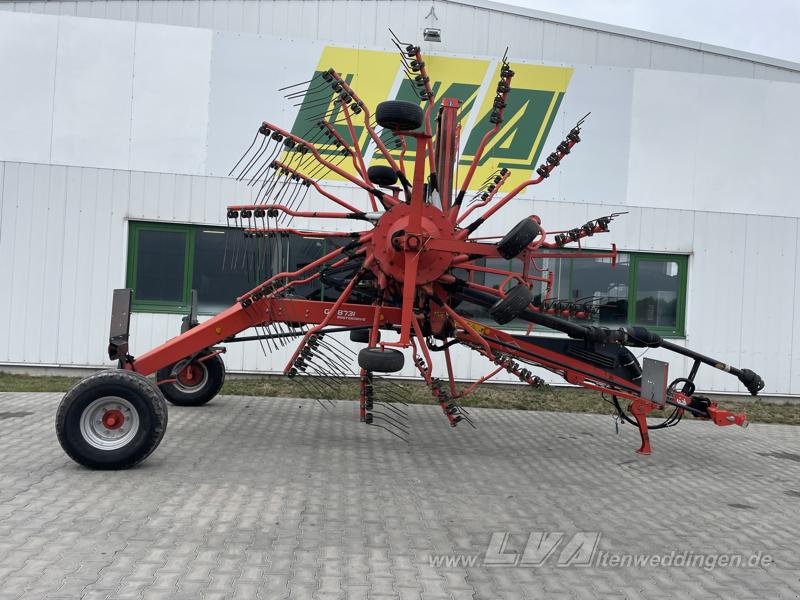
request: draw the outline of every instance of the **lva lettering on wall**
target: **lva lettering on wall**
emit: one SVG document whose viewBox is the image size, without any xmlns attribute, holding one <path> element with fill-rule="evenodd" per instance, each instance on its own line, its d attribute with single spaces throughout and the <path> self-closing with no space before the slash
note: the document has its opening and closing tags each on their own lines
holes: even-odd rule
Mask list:
<svg viewBox="0 0 800 600">
<path fill-rule="evenodd" d="M 573 68 L 526 64 L 513 64 L 514 76 L 503 123 L 495 136 L 491 139 L 481 160 L 473 181 L 477 186 L 503 168 L 511 170 L 509 188 L 529 178 L 535 167 L 573 73 Z M 295 134 L 314 142 L 324 156 L 330 158 L 342 156 L 339 148 L 325 136 L 316 134 L 318 121 L 324 116 L 345 140 L 351 139 L 348 124 L 338 105 L 324 93 L 321 74 L 333 66 L 371 109 L 384 100 L 393 99 L 419 103 L 424 107 L 402 69 L 397 53 L 326 46 L 321 54 L 309 92 L 305 97 L 291 131 Z M 490 118 L 500 66 L 497 61 L 447 56 L 427 56 L 426 62 L 436 100 L 431 116 L 433 126 L 442 98 L 457 98 L 461 103 L 459 114 L 462 127 L 459 164 L 461 177 L 465 173 L 485 133 L 493 127 Z M 363 115 L 353 115 L 352 125 L 360 152 L 367 166 L 386 163 L 365 129 Z M 405 157 L 414 156 L 414 138 L 406 137 Z M 339 166 L 351 172 L 356 172 L 351 160 L 344 160 Z M 386 144 L 395 158 L 399 158 L 402 149 Z M 337 175 L 331 173 L 330 178 L 339 179 Z M 385 131 L 387 141 L 392 136 Z M 313 93 L 317 85 L 320 93 Z"/>
</svg>

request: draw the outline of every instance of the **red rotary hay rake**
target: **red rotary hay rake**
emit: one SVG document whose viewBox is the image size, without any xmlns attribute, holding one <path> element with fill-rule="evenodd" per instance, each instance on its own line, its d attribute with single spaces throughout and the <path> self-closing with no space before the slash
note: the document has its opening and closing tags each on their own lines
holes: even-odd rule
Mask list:
<svg viewBox="0 0 800 600">
<path fill-rule="evenodd" d="M 535 266 L 545 257 L 605 256 L 616 259 L 616 252 L 564 252 L 587 236 L 608 232 L 611 214 L 566 231 L 549 234 L 535 214 L 523 219 L 499 240 L 475 237 L 481 226 L 528 187 L 543 182 L 580 142 L 581 120 L 536 171 L 536 176 L 505 192 L 500 191 L 510 174 L 504 169 L 497 172 L 467 201 L 476 168 L 490 139 L 500 129 L 514 72 L 503 58 L 489 129 L 459 186 L 455 170 L 459 145 L 459 100 L 444 98 L 433 123 L 434 95 L 419 47 L 397 43 L 420 104 L 389 100 L 378 105 L 374 115 L 334 68 L 318 74 L 291 98 L 313 93 L 321 109 L 313 139 L 305 139 L 265 121 L 232 173 L 258 190 L 253 204 L 228 206 L 228 220 L 243 228 L 246 240 L 266 245 L 284 235 L 347 238 L 347 242 L 296 271 L 276 273 L 237 299 L 231 307 L 200 324 L 191 313 L 178 336 L 136 358 L 127 353 L 131 290 L 115 290 L 109 355 L 120 367 L 87 377 L 66 394 L 57 413 L 57 434 L 64 450 L 76 461 L 92 468 L 126 468 L 143 460 L 157 447 L 166 429 L 167 413 L 164 398 L 179 405 L 202 405 L 220 392 L 225 372 L 218 343 L 255 340 L 270 347 L 300 339 L 283 373 L 318 389 L 351 369 L 345 355 L 352 350 L 331 333 L 349 331 L 351 342 L 366 344 L 358 353 L 361 421 L 405 437 L 404 413 L 395 403 L 380 402 L 376 390 L 402 401 L 395 384 L 381 375 L 401 370 L 409 347 L 414 364 L 451 426 L 473 422 L 458 402 L 486 380 L 505 370 L 534 387 L 544 383 L 528 367 L 545 368 L 571 383 L 608 394 L 620 418 L 636 425 L 641 435 L 640 453 L 650 454 L 649 430 L 675 425 L 685 412 L 721 425 L 746 425 L 745 415 L 728 412 L 695 393 L 694 379 L 702 363 L 735 375 L 754 396 L 764 387 L 761 378 L 751 370 L 735 368 L 660 338 L 642 327 L 606 328 L 592 324 L 596 305 L 555 301 L 551 296 L 553 277 Z M 455 344 L 466 346 L 494 364 L 493 370 L 470 385 L 458 387 L 449 350 Z M 645 373 L 630 348 L 660 347 L 693 359 L 690 373 L 667 384 L 665 364 L 645 359 Z M 330 171 L 364 191 L 370 205 L 366 211 L 325 189 L 318 181 Z M 464 316 L 460 303 L 482 306 L 500 326 L 518 318 L 530 323 L 527 335 L 512 334 Z M 344 232 L 307 231 L 289 227 L 293 217 L 350 221 Z M 384 164 L 366 168 L 355 123 L 361 121 Z M 321 280 L 338 294 L 334 301 L 295 295 L 302 285 Z M 337 205 L 333 211 L 311 211 L 304 208 L 310 192 Z M 518 271 L 485 267 L 485 258 L 517 259 Z M 498 288 L 476 284 L 470 272 L 503 277 Z M 433 356 L 442 355 L 448 380 L 433 377 Z M 647 413 L 667 407 L 672 411 L 661 423 L 648 425 Z M 534 324 L 565 333 L 566 337 L 529 335 Z M 338 148 L 338 159 L 322 153 L 313 141 L 319 139 Z M 343 160 L 352 160 L 352 172 L 339 166 Z M 404 158 L 413 141 L 413 162 Z M 369 229 L 352 232 L 354 221 Z M 538 286 L 545 292 L 534 298 L 533 287 Z M 156 373 L 156 384 L 145 377 Z M 252 328 L 256 335 L 239 335 Z"/>
</svg>

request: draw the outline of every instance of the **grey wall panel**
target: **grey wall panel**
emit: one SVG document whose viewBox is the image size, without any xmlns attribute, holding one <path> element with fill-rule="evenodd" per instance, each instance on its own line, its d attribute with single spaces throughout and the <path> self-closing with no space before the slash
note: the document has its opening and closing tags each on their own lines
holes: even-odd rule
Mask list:
<svg viewBox="0 0 800 600">
<path fill-rule="evenodd" d="M 703 68 L 702 53 L 682 47 L 656 43 L 651 45 L 651 68 L 655 69 L 688 72 L 702 72 Z"/>
<path fill-rule="evenodd" d="M 50 159 L 50 144 L 58 35 L 58 20 L 44 15 L 3 13 L 0 23 L 0 56 L 16 59 L 0 61 L 0 77 L 4 91 L 0 96 L 0 157 L 6 160 L 38 162 L 47 163 Z"/>
<path fill-rule="evenodd" d="M 648 41 L 602 32 L 598 32 L 597 37 L 597 54 L 596 61 L 598 65 L 612 65 L 626 67 L 649 68 L 651 64 L 651 58 L 652 44 Z"/>
<path fill-rule="evenodd" d="M 569 63 L 589 65 L 596 64 L 598 35 L 596 31 L 555 24 L 546 23 L 544 29 L 543 60 L 554 63 Z"/>
<path fill-rule="evenodd" d="M 62 164 L 83 164 L 114 168 L 127 168 L 129 159 L 129 140 L 131 123 L 134 37 L 135 29 L 132 24 L 96 19 L 65 19 L 60 22 L 58 59 L 55 86 L 51 161 Z M 87 61 L 86 56 L 94 56 L 93 60 Z"/>
<path fill-rule="evenodd" d="M 209 89 L 210 85 L 211 31 L 152 25 L 137 28 L 133 88 L 134 101 L 131 128 L 131 148 L 130 167 L 135 170 L 173 170 L 177 172 L 199 173 L 204 171 L 206 151 Z"/>
<path fill-rule="evenodd" d="M 756 63 L 754 66 L 754 75 L 756 78 L 777 81 L 783 81 L 796 83 L 800 82 L 800 71 L 796 70 L 789 70 Z"/>
<path fill-rule="evenodd" d="M 705 73 L 737 77 L 753 78 L 754 74 L 754 66 L 752 62 L 734 58 L 717 55 L 709 53 L 703 53 L 702 57 L 703 61 L 703 72 Z"/>
<path fill-rule="evenodd" d="M 425 19 L 432 4 L 412 0 L 401 2 L 382 0 L 233 0 L 229 2 L 209 0 L 111 0 L 107 1 L 82 1 L 14 2 L 0 7 L 23 12 L 41 12 L 120 19 L 242 32 L 254 32 L 356 44 L 383 45 L 386 25 L 407 36 L 419 37 L 423 27 L 432 24 L 443 29 L 442 51 L 472 53 L 498 53 L 497 42 L 508 43 L 518 56 L 541 58 L 541 43 L 547 48 L 545 60 L 628 67 L 641 67 L 732 75 L 789 81 L 800 81 L 800 70 L 772 66 L 792 64 L 738 52 L 691 42 L 553 15 L 493 10 L 479 4 L 443 1 L 434 4 L 439 21 Z M 488 32 L 487 24 L 495 22 L 496 16 L 505 21 L 505 27 Z"/>
</svg>

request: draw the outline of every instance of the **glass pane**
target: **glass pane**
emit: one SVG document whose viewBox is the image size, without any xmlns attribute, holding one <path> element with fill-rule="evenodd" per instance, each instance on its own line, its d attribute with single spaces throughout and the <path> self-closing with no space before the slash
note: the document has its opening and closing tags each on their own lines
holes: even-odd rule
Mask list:
<svg viewBox="0 0 800 600">
<path fill-rule="evenodd" d="M 612 266 L 610 258 L 574 258 L 550 259 L 547 264 L 554 274 L 552 300 L 593 306 L 597 315 L 596 322 L 605 325 L 618 325 L 627 323 L 628 309 L 628 292 L 630 255 L 618 253 L 616 266 Z"/>
<path fill-rule="evenodd" d="M 292 235 L 289 239 L 289 257 L 288 271 L 292 272 L 308 265 L 326 254 L 326 239 L 304 238 Z M 333 301 L 339 297 L 339 291 L 332 289 L 325 291 L 325 298 L 322 297 L 322 287 L 321 282 L 318 278 L 313 281 L 293 288 L 294 294 L 301 297 L 318 300 L 322 299 Z M 313 274 L 318 271 L 309 271 L 309 276 Z"/>
<path fill-rule="evenodd" d="M 136 258 L 135 295 L 136 300 L 168 302 L 184 302 L 184 274 L 188 233 L 155 229 L 138 229 L 138 254 Z"/>
<path fill-rule="evenodd" d="M 251 289 L 271 271 L 265 257 L 266 239 L 244 239 L 242 231 L 237 229 L 197 229 L 195 233 L 195 247 L 193 271 L 191 287 L 198 292 L 198 310 L 203 313 L 216 313 L 232 305 L 238 296 Z"/>
<path fill-rule="evenodd" d="M 677 325 L 677 305 L 679 294 L 679 266 L 677 262 L 657 260 L 639 260 L 637 267 L 636 296 L 636 307 L 635 320 L 637 325 L 675 329 Z"/>
</svg>

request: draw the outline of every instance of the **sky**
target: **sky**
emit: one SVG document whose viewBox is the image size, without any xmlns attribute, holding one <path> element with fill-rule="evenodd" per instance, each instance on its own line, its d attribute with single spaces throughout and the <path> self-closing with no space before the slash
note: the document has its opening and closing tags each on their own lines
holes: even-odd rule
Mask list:
<svg viewBox="0 0 800 600">
<path fill-rule="evenodd" d="M 497 0 L 503 3 L 662 34 L 668 35 L 796 62 L 800 62 L 800 0 L 674 0 Z"/>
</svg>

